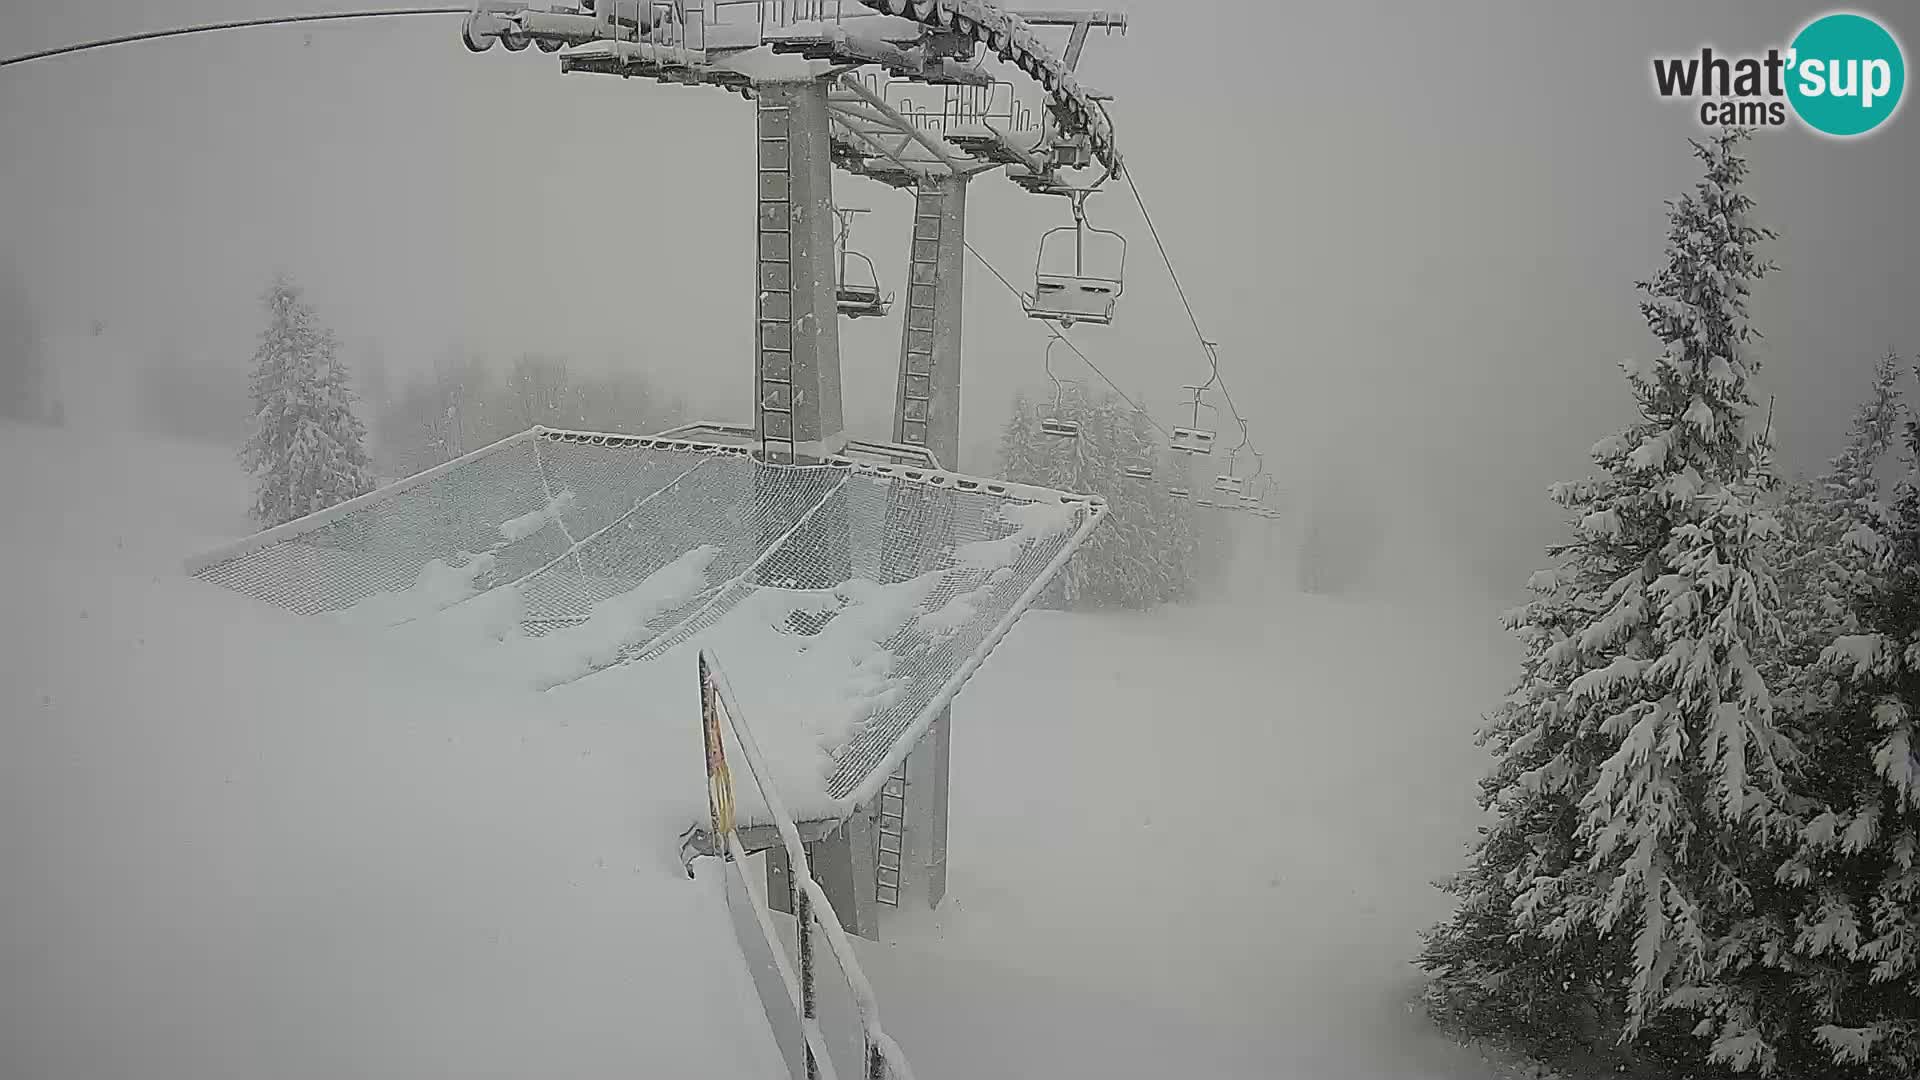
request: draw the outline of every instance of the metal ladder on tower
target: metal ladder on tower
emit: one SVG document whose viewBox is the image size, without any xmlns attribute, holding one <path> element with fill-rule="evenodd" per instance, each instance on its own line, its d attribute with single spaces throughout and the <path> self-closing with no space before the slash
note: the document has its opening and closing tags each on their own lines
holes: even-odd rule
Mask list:
<svg viewBox="0 0 1920 1080">
<path fill-rule="evenodd" d="M 905 830 L 906 771 L 903 764 L 883 785 L 878 802 L 877 814 L 875 871 L 876 875 L 876 901 L 881 905 L 898 908 L 900 899 Z"/>
<path fill-rule="evenodd" d="M 935 284 L 938 279 L 939 242 L 943 223 L 942 214 L 943 197 L 938 191 L 916 191 L 916 207 L 910 255 L 904 355 L 905 370 L 901 388 L 902 399 L 895 413 L 900 419 L 899 442 L 920 447 L 928 446 L 928 429 L 931 410 L 935 316 Z M 953 468 L 954 462 L 940 462 L 943 467 Z"/>
<path fill-rule="evenodd" d="M 794 402 L 792 317 L 793 307 L 792 246 L 793 212 L 790 187 L 790 108 L 762 103 L 757 110 L 758 140 L 758 255 L 758 353 L 760 366 L 759 439 L 767 461 L 788 465 L 796 461 Z"/>
</svg>

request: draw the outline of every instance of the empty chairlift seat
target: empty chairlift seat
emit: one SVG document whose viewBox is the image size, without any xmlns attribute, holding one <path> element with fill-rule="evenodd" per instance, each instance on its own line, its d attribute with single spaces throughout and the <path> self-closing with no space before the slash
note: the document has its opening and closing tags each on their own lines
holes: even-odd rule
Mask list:
<svg viewBox="0 0 1920 1080">
<path fill-rule="evenodd" d="M 1062 192 L 1072 200 L 1075 223 L 1050 229 L 1042 235 L 1036 260 L 1034 293 L 1026 305 L 1030 317 L 1072 325 L 1078 321 L 1108 326 L 1113 320 L 1116 302 L 1123 291 L 1126 240 L 1120 233 L 1090 227 L 1085 216 L 1085 201 L 1091 189 L 1069 189 Z"/>
<path fill-rule="evenodd" d="M 1176 451 L 1193 454 L 1210 454 L 1217 436 L 1214 431 L 1204 429 L 1187 427 L 1177 427 L 1172 430 L 1170 438 L 1170 448 Z"/>
<path fill-rule="evenodd" d="M 1169 443 L 1170 449 L 1180 453 L 1208 455 L 1212 452 L 1217 436 L 1215 429 L 1201 426 L 1200 415 L 1203 408 L 1217 416 L 1217 410 L 1204 400 L 1204 395 L 1210 384 L 1184 387 L 1192 396 L 1190 425 L 1186 426 L 1177 426 L 1170 432 Z"/>
<path fill-rule="evenodd" d="M 836 306 L 840 315 L 852 318 L 881 317 L 887 314 L 894 297 L 883 293 L 878 281 L 876 268 L 869 257 L 851 248 L 849 242 L 852 221 L 855 215 L 869 211 L 857 208 L 835 208 L 839 224 L 837 243 L 837 273 Z"/>
<path fill-rule="evenodd" d="M 1120 280 L 1061 274 L 1039 273 L 1037 277 L 1035 294 L 1029 313 L 1032 317 L 1057 321 L 1069 326 L 1078 321 L 1108 326 L 1112 321 L 1121 286 Z"/>
<path fill-rule="evenodd" d="M 1076 439 L 1081 435 L 1081 423 L 1077 420 L 1066 418 L 1062 414 L 1065 410 L 1064 393 L 1065 385 L 1053 372 L 1051 362 L 1053 349 L 1062 339 L 1056 334 L 1048 343 L 1044 356 L 1044 369 L 1054 388 L 1054 397 L 1050 411 L 1040 418 L 1041 433 L 1054 437 Z"/>
<path fill-rule="evenodd" d="M 853 318 L 886 316 L 894 296 L 882 293 L 871 260 L 857 252 L 846 252 L 836 294 L 837 308 L 841 315 Z"/>
</svg>

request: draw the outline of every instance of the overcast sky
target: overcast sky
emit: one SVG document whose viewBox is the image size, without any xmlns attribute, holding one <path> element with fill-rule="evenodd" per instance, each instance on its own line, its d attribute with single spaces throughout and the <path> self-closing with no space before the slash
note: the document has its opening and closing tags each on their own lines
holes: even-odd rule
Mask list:
<svg viewBox="0 0 1920 1080">
<path fill-rule="evenodd" d="M 1585 472 L 1585 449 L 1628 416 L 1619 358 L 1653 352 L 1632 287 L 1660 264 L 1663 204 L 1697 175 L 1684 138 L 1700 131 L 1686 106 L 1654 99 L 1647 71 L 1652 54 L 1782 45 L 1818 4 L 1255 3 L 1250 0 L 1114 0 L 1135 18 L 1129 35 L 1090 41 L 1081 76 L 1111 94 L 1120 143 L 1271 470 L 1301 492 L 1334 478 L 1366 484 L 1439 538 L 1537 562 L 1547 483 Z M 427 363 L 455 340 L 501 355 L 537 349 L 646 365 L 712 415 L 751 417 L 751 106 L 719 91 L 560 73 L 546 54 L 466 53 L 453 17 L 222 33 L 139 45 L 0 69 L 0 255 L 23 271 L 45 332 L 71 333 L 97 317 L 140 340 L 244 367 L 258 323 L 257 294 L 275 269 L 292 273 L 343 337 L 378 340 L 394 367 Z M 1759 220 L 1783 233 L 1754 311 L 1785 466 L 1813 467 L 1830 453 L 1881 352 L 1920 353 L 1914 214 L 1898 196 L 1920 173 L 1920 122 L 1907 107 L 1884 132 L 1845 144 L 1793 129 L 1762 132 L 1751 146 Z M 1102 368 L 1170 420 L 1182 385 L 1205 377 L 1204 360 L 1136 208 L 1120 187 L 1091 203 L 1095 219 L 1130 236 L 1127 287 L 1117 325 L 1074 333 Z M 1041 387 L 1042 331 L 989 276 L 969 267 L 964 429 L 972 445 L 991 437 L 1017 387 Z M 0 53 L 189 22 L 350 6 L 292 0 L 12 0 Z M 1065 206 L 991 177 L 973 185 L 969 239 L 1011 277 L 1030 276 L 1038 231 L 1064 219 Z M 871 435 L 887 430 L 899 328 L 891 318 L 842 326 L 849 424 Z M 840 176 L 841 203 L 875 207 L 860 230 L 886 279 L 904 271 L 906 195 Z M 1900 7 L 1867 5 L 1913 42 L 1920 16 Z"/>
</svg>

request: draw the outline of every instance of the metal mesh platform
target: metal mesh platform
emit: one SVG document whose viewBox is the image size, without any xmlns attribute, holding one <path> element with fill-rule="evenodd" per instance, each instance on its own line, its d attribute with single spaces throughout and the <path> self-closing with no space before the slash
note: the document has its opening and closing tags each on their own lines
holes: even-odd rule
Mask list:
<svg viewBox="0 0 1920 1080">
<path fill-rule="evenodd" d="M 622 635 L 611 658 L 593 667 L 652 662 L 719 633 L 753 632 L 808 638 L 844 617 L 876 651 L 870 702 L 835 757 L 826 792 L 835 799 L 863 805 L 1105 513 L 1100 499 L 925 470 L 838 459 L 814 466 L 768 465 L 737 446 L 536 428 L 378 491 L 203 556 L 188 567 L 195 576 L 305 615 L 339 612 L 377 595 L 418 591 L 435 564 L 470 568 L 471 587 L 446 603 L 504 588 L 517 590 L 520 631 L 533 638 L 585 624 L 609 601 L 646 594 L 655 604 Z M 734 670 L 735 683 L 781 676 L 775 669 L 756 673 L 750 654 Z M 817 703 L 820 712 L 846 706 L 837 700 Z"/>
</svg>

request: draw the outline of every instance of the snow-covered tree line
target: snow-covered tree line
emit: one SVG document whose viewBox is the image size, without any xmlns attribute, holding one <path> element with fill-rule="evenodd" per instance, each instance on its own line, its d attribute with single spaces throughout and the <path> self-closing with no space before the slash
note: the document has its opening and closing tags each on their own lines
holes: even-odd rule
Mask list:
<svg viewBox="0 0 1920 1080">
<path fill-rule="evenodd" d="M 1670 205 L 1667 262 L 1643 289 L 1642 314 L 1661 347 L 1653 359 L 1623 364 L 1641 418 L 1593 447 L 1594 475 L 1552 489 L 1571 530 L 1508 623 L 1526 647 L 1521 676 L 1481 733 L 1496 760 L 1480 791 L 1489 818 L 1462 872 L 1444 883 L 1458 909 L 1430 934 L 1421 961 L 1433 976 L 1427 1001 L 1436 1019 L 1468 1035 L 1509 1039 L 1544 1059 L 1598 1058 L 1639 1076 L 1913 1077 L 1920 1074 L 1920 752 L 1912 715 L 1920 706 L 1920 432 L 1902 418 L 1896 359 L 1883 364 L 1846 449 L 1818 485 L 1780 485 L 1772 470 L 1770 438 L 1753 400 L 1749 287 L 1771 269 L 1758 250 L 1771 234 L 1751 222 L 1741 131 L 1728 131 L 1694 145 L 1705 173 L 1692 191 Z M 1875 469 L 1898 442 L 1906 441 L 1905 474 L 1884 496 Z"/>
<path fill-rule="evenodd" d="M 363 342 L 357 347 L 362 375 L 359 394 L 351 385 L 342 342 L 320 322 L 298 286 L 283 278 L 275 281 L 264 298 L 269 320 L 256 351 L 250 389 L 250 434 L 242 458 L 257 477 L 256 520 L 271 526 L 372 490 L 379 475 L 391 479 L 413 474 L 537 425 L 648 434 L 680 422 L 685 407 L 655 390 L 645 377 L 634 371 L 594 372 L 575 369 L 562 357 L 522 356 L 506 366 L 464 354 L 402 379 L 397 387 L 377 342 Z M 142 407 L 149 425 L 180 427 L 189 416 L 206 417 L 187 400 L 192 372 L 173 364 L 142 380 Z"/>
<path fill-rule="evenodd" d="M 1378 510 L 1367 502 L 1364 494 L 1342 486 L 1335 486 L 1316 495 L 1308 509 L 1295 570 L 1298 586 L 1305 593 L 1336 594 L 1358 589 L 1370 579 L 1380 561 L 1385 542 L 1385 528 Z"/>
<path fill-rule="evenodd" d="M 382 395 L 372 401 L 381 470 L 392 476 L 409 475 L 537 425 L 642 435 L 660 431 L 685 420 L 684 403 L 665 394 L 637 370 L 590 371 L 571 364 L 563 357 L 524 355 L 505 365 L 477 356 L 460 355 L 450 357 L 388 389 L 382 366 Z"/>
<path fill-rule="evenodd" d="M 1096 398 L 1071 382 L 1054 398 L 1037 401 L 1019 396 L 1001 433 L 998 475 L 1008 480 L 1107 498 L 1110 516 L 1075 555 L 1043 604 L 1054 607 L 1139 609 L 1189 599 L 1231 560 L 1231 533 L 1223 511 L 1204 511 L 1168 493 L 1171 486 L 1192 487 L 1190 472 L 1182 463 L 1166 464 L 1150 418 L 1112 394 Z M 1069 438 L 1042 432 L 1042 419 L 1078 422 L 1079 435 Z M 1128 477 L 1125 470 L 1144 466 L 1156 469 L 1152 480 Z"/>
<path fill-rule="evenodd" d="M 50 393 L 39 333 L 22 283 L 9 267 L 0 266 L 0 419 L 28 422 L 61 422 L 61 409 Z"/>
</svg>

